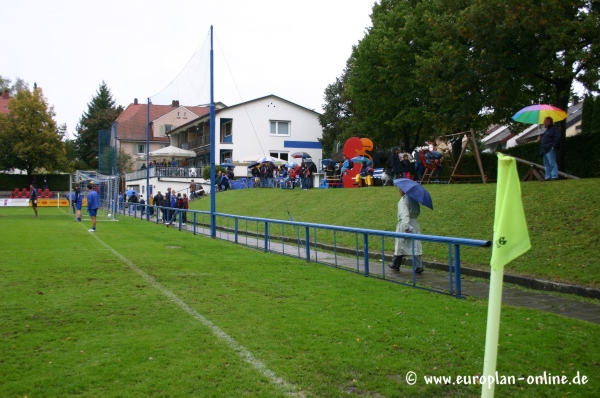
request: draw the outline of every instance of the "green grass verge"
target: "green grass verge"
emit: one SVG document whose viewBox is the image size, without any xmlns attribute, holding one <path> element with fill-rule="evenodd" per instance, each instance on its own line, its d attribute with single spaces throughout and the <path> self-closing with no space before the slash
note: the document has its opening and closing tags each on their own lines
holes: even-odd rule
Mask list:
<svg viewBox="0 0 600 398">
<path fill-rule="evenodd" d="M 232 337 L 279 376 L 307 396 L 374 396 L 473 397 L 480 395 L 479 385 L 426 385 L 423 375 L 455 376 L 477 375 L 482 369 L 487 306 L 485 300 L 459 300 L 361 276 L 283 256 L 267 254 L 133 219 L 116 222 L 101 222 L 95 235 Z M 57 209 L 42 209 L 40 218 L 34 220 L 30 209 L 1 209 L 0 286 L 0 396 L 91 396 L 114 397 L 139 396 L 259 396 L 270 397 L 283 396 L 283 391 L 247 364 L 233 350 L 134 271 L 73 220 Z M 597 355 L 600 350 L 600 326 L 533 310 L 504 306 L 502 313 L 498 366 L 500 375 L 535 376 L 546 372 L 571 378 L 579 372 L 589 378 L 587 385 L 501 385 L 496 388 L 496 396 L 599 396 L 600 372 Z M 404 377 L 409 370 L 418 373 L 417 384 L 408 386 Z"/>
<path fill-rule="evenodd" d="M 546 183 L 534 182 L 522 184 L 522 195 L 533 249 L 507 265 L 505 272 L 585 286 L 597 287 L 600 280 L 600 253 L 597 249 L 600 239 L 600 179 L 581 179 Z M 288 210 L 294 220 L 391 231 L 395 230 L 398 196 L 397 189 L 391 187 L 375 187 L 356 189 L 317 189 L 309 190 L 253 189 L 223 192 L 217 195 L 217 212 L 289 220 Z M 423 207 L 419 220 L 424 234 L 492 240 L 496 184 L 466 184 L 432 184 L 426 186 L 433 198 L 434 211 Z M 482 269 L 488 269 L 492 249 L 472 248 L 462 248 L 463 264 Z M 439 244 L 424 244 L 425 259 L 447 262 L 447 247 Z M 191 203 L 191 209 L 209 210 L 209 199 L 202 199 Z M 355 243 L 353 235 L 337 241 L 353 248 Z M 320 233 L 318 239 L 332 242 L 332 234 Z M 393 241 L 385 240 L 387 252 L 393 251 Z M 382 245 L 376 240 L 370 246 L 375 250 Z"/>
</svg>

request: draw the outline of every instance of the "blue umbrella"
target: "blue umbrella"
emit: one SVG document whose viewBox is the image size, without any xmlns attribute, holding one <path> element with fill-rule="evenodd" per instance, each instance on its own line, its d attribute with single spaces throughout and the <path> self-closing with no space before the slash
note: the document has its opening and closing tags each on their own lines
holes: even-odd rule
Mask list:
<svg viewBox="0 0 600 398">
<path fill-rule="evenodd" d="M 225 167 L 230 167 L 232 168 L 236 166 L 232 163 L 221 163 L 220 166 Z"/>
<path fill-rule="evenodd" d="M 137 197 L 137 192 L 135 190 L 131 189 L 129 190 L 128 190 L 125 192 L 128 197 L 131 196 L 132 193 L 136 194 Z"/>
<path fill-rule="evenodd" d="M 260 162 L 254 162 L 250 163 L 247 167 L 248 168 L 252 168 L 260 164 Z"/>
<path fill-rule="evenodd" d="M 400 189 L 407 195 L 411 198 L 415 200 L 425 206 L 433 209 L 433 205 L 431 197 L 428 191 L 419 183 L 413 180 L 402 178 L 393 180 L 394 185 Z"/>
<path fill-rule="evenodd" d="M 290 167 L 294 167 L 298 164 L 292 161 L 289 161 L 289 162 L 285 164 L 285 167 L 289 168 Z"/>
<path fill-rule="evenodd" d="M 334 160 L 330 159 L 324 159 L 320 162 L 324 165 L 327 165 L 331 163 L 337 163 Z"/>
</svg>

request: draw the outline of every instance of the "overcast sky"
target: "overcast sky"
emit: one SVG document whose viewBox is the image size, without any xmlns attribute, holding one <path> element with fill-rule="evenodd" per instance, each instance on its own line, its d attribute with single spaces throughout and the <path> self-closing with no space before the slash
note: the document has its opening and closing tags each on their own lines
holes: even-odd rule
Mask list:
<svg viewBox="0 0 600 398">
<path fill-rule="evenodd" d="M 3 37 L 0 41 L 0 76 L 14 80 L 17 76 L 28 82 L 31 88 L 35 82 L 42 88 L 49 103 L 55 106 L 56 122 L 65 123 L 72 139 L 77 123 L 102 81 L 106 82 L 118 105 L 128 106 L 137 97 L 141 103 L 167 86 L 183 68 L 194 52 L 204 41 L 212 24 L 215 32 L 215 100 L 230 105 L 269 94 L 274 94 L 301 105 L 321 112 L 325 87 L 341 74 L 352 48 L 364 35 L 370 24 L 369 17 L 374 0 L 212 0 L 146 0 L 142 1 L 124 0 L 89 1 L 85 0 L 21 0 L 2 2 L 2 25 Z M 223 60 L 223 54 L 231 70 L 231 75 Z M 232 76 L 240 92 L 236 91 Z"/>
</svg>

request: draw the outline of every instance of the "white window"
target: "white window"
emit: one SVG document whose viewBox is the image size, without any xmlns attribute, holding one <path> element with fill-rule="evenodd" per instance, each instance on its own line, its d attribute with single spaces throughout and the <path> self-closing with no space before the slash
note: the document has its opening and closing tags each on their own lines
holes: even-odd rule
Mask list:
<svg viewBox="0 0 600 398">
<path fill-rule="evenodd" d="M 291 122 L 287 121 L 270 121 L 270 135 L 287 136 L 291 135 L 290 134 L 290 126 Z"/>
<path fill-rule="evenodd" d="M 167 135 L 165 134 L 172 130 L 174 126 L 170 124 L 166 124 L 164 125 L 160 125 L 160 129 L 159 136 L 161 136 L 163 137 Z"/>
<path fill-rule="evenodd" d="M 278 158 L 282 160 L 288 161 L 289 159 L 289 154 L 290 153 L 286 152 L 270 151 L 269 156 L 271 157 Z"/>
</svg>

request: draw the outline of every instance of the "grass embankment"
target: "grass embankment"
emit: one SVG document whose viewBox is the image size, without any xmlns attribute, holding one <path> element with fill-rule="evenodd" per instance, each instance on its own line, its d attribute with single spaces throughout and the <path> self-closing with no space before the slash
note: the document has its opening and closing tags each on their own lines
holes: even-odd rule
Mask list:
<svg viewBox="0 0 600 398">
<path fill-rule="evenodd" d="M 522 183 L 522 196 L 532 244 L 531 250 L 508 265 L 505 272 L 585 286 L 597 287 L 600 280 L 600 252 L 597 248 L 600 241 L 600 179 L 552 181 Z M 288 220 L 288 209 L 294 220 L 384 230 L 395 230 L 398 196 L 397 189 L 389 186 L 357 189 L 314 189 L 309 191 L 272 189 L 251 189 L 219 193 L 217 197 L 217 212 Z M 431 184 L 426 186 L 433 198 L 434 210 L 423 207 L 419 219 L 424 234 L 489 240 L 492 240 L 496 184 L 465 184 L 461 185 Z M 492 249 L 464 248 L 462 252 L 462 264 L 487 270 Z M 447 261 L 447 247 L 439 244 L 424 244 L 425 260 Z M 191 209 L 209 210 L 209 199 L 202 199 L 191 203 Z M 393 250 L 392 241 L 385 244 L 388 251 Z M 328 239 L 327 234 L 321 234 L 318 239 Z M 354 246 L 354 240 L 348 239 L 347 245 Z M 377 241 L 370 247 L 377 247 Z"/>
<path fill-rule="evenodd" d="M 476 397 L 481 393 L 479 385 L 427 385 L 422 376 L 466 376 L 481 373 L 486 321 L 486 300 L 459 300 L 352 274 L 287 257 L 267 254 L 133 219 L 100 223 L 95 235 L 228 334 L 285 381 L 294 385 L 306 396 L 345 396 L 349 393 L 364 396 Z M 2 245 L 0 249 L 0 396 L 93 396 L 112 397 L 135 396 L 201 396 L 205 397 L 244 396 L 282 397 L 284 392 L 242 360 L 235 351 L 138 274 L 87 231 L 88 224 L 78 225 L 58 209 L 40 209 L 40 218 L 33 219 L 31 209 L 2 208 L 0 214 Z M 503 307 L 498 365 L 499 375 L 526 377 L 549 373 L 573 378 L 579 372 L 589 380 L 586 385 L 529 385 L 524 381 L 496 387 L 496 396 L 600 396 L 600 372 L 597 355 L 600 350 L 600 326 L 529 309 Z M 408 385 L 404 377 L 409 370 L 418 373 L 416 385 Z"/>
</svg>

